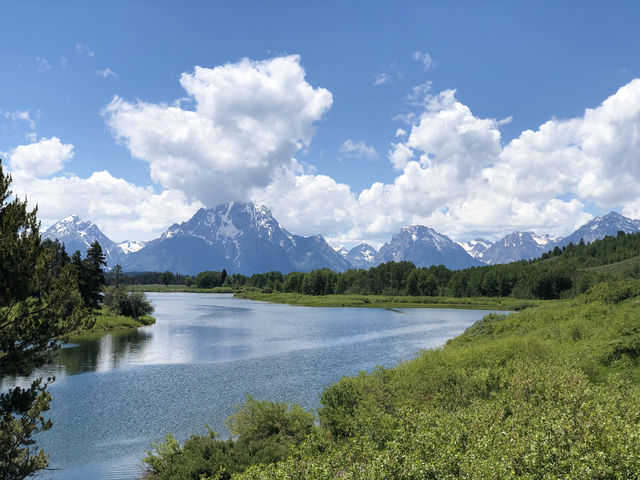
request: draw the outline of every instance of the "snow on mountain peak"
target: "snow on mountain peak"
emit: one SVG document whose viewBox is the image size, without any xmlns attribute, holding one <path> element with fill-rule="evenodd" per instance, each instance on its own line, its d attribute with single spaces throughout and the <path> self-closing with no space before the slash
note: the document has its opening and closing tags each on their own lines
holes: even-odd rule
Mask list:
<svg viewBox="0 0 640 480">
<path fill-rule="evenodd" d="M 133 241 L 125 240 L 125 241 L 118 243 L 118 247 L 126 254 L 136 252 L 140 250 L 145 246 L 146 242 L 142 241 Z"/>
</svg>

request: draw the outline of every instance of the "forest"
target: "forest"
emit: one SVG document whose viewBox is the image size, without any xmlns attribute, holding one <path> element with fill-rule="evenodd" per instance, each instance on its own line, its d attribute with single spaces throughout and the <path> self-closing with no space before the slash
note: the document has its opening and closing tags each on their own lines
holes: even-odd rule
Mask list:
<svg viewBox="0 0 640 480">
<path fill-rule="evenodd" d="M 470 268 L 462 270 L 451 270 L 442 265 L 419 268 L 410 262 L 388 262 L 368 269 L 351 269 L 341 273 L 326 269 L 315 270 L 307 273 L 295 272 L 284 274 L 275 271 L 251 275 L 229 274 L 225 271 L 204 271 L 192 277 L 168 272 L 125 273 L 121 282 L 129 284 L 180 284 L 202 288 L 228 287 L 236 291 L 248 288 L 256 288 L 266 292 L 281 292 L 311 295 L 353 294 L 362 295 L 391 295 L 469 297 L 510 297 L 526 299 L 550 299 L 569 298 L 581 294 L 597 283 L 622 276 L 633 278 L 640 278 L 640 262 L 633 258 L 640 256 L 640 233 L 628 234 L 620 231 L 616 237 L 608 237 L 590 244 L 582 242 L 555 249 L 534 260 Z M 112 274 L 107 276 L 107 282 L 113 282 Z"/>
</svg>

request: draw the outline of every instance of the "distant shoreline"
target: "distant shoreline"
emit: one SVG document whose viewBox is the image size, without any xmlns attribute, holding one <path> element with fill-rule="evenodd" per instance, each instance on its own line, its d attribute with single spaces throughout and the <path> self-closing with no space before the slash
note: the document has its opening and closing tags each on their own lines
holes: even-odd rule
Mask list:
<svg viewBox="0 0 640 480">
<path fill-rule="evenodd" d="M 278 292 L 268 293 L 257 290 L 249 290 L 235 291 L 229 287 L 201 288 L 176 285 L 135 285 L 130 288 L 147 292 L 202 293 L 233 293 L 235 297 L 250 300 L 310 307 L 347 307 L 370 308 L 446 308 L 469 309 L 498 309 L 508 311 L 518 310 L 538 305 L 543 302 L 539 300 L 516 299 L 508 297 L 437 297 L 409 296 L 367 295 L 309 295 Z"/>
</svg>

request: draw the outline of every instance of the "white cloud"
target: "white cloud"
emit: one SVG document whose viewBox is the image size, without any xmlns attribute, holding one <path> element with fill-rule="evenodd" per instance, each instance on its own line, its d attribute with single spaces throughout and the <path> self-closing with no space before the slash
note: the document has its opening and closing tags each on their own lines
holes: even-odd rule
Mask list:
<svg viewBox="0 0 640 480">
<path fill-rule="evenodd" d="M 97 224 L 106 235 L 117 242 L 127 239 L 146 240 L 158 237 L 168 226 L 176 222 L 183 221 L 193 215 L 202 205 L 197 202 L 189 202 L 181 192 L 166 190 L 156 194 L 151 187 L 142 187 L 112 176 L 108 171 L 94 172 L 88 179 L 75 176 L 58 176 L 51 178 L 38 178 L 19 170 L 11 172 L 13 178 L 12 189 L 15 194 L 21 196 L 28 195 L 29 206 L 38 205 L 38 215 L 44 229 L 58 220 L 72 214 L 76 214 Z"/>
<path fill-rule="evenodd" d="M 411 91 L 407 96 L 408 104 L 416 106 L 425 106 L 431 96 L 430 93 L 432 86 L 432 81 L 428 81 L 421 84 L 413 87 Z"/>
<path fill-rule="evenodd" d="M 24 121 L 28 124 L 30 129 L 34 130 L 36 126 L 34 121 L 31 119 L 29 110 L 24 111 L 6 112 L 4 114 L 5 118 L 12 120 L 19 120 Z"/>
<path fill-rule="evenodd" d="M 435 63 L 429 53 L 425 52 L 416 51 L 413 55 L 414 59 L 419 62 L 423 65 L 425 72 L 435 67 Z"/>
<path fill-rule="evenodd" d="M 93 57 L 96 53 L 89 48 L 89 47 L 81 43 L 76 43 L 76 52 L 79 54 L 83 54 L 88 56 L 89 57 Z"/>
<path fill-rule="evenodd" d="M 46 71 L 50 70 L 51 67 L 47 59 L 43 57 L 37 56 L 36 58 L 37 66 L 37 70 L 42 73 L 46 72 Z"/>
<path fill-rule="evenodd" d="M 328 236 L 334 236 L 338 233 L 352 228 L 355 215 L 356 200 L 348 185 L 339 183 L 329 176 L 323 175 L 296 175 L 290 172 L 276 178 L 269 186 L 251 191 L 251 197 L 254 201 L 268 205 L 274 215 L 282 225 L 293 233 L 306 235 L 321 234 Z"/>
<path fill-rule="evenodd" d="M 374 77 L 374 81 L 373 85 L 376 86 L 391 83 L 392 79 L 390 75 L 386 73 L 379 73 L 381 74 L 376 74 Z"/>
<path fill-rule="evenodd" d="M 360 158 L 369 160 L 373 160 L 377 158 L 378 154 L 374 147 L 368 145 L 363 141 L 354 142 L 350 139 L 346 139 L 341 146 L 340 150 L 345 156 L 353 158 Z"/>
<path fill-rule="evenodd" d="M 315 124 L 332 105 L 332 95 L 327 89 L 314 88 L 305 81 L 305 72 L 297 55 L 261 61 L 242 60 L 236 63 L 210 68 L 196 67 L 193 73 L 183 73 L 179 82 L 194 102 L 194 110 L 164 104 L 130 103 L 116 96 L 104 110 L 104 115 L 115 136 L 126 144 L 133 156 L 149 163 L 152 179 L 171 189 L 177 189 L 209 206 L 232 199 L 243 200 L 251 188 L 266 186 L 279 174 L 300 169 L 293 155 L 302 147 L 309 144 L 314 134 Z"/>
<path fill-rule="evenodd" d="M 479 235 L 495 238 L 514 230 L 529 230 L 557 235 L 566 235 L 590 218 L 586 205 L 595 203 L 605 211 L 620 204 L 625 215 L 640 218 L 640 164 L 637 160 L 640 149 L 640 80 L 634 80 L 620 89 L 596 108 L 586 110 L 582 116 L 566 120 L 550 120 L 535 130 L 527 130 L 503 147 L 498 127 L 506 122 L 476 117 L 469 107 L 457 101 L 453 89 L 425 98 L 424 109 L 412 125 L 410 133 L 404 140 L 391 145 L 389 160 L 400 172 L 391 184 L 376 183 L 356 195 L 347 185 L 341 185 L 324 178 L 317 183 L 327 186 L 323 189 L 306 188 L 307 183 L 316 185 L 315 177 L 309 177 L 292 187 L 280 184 L 280 194 L 289 200 L 277 203 L 277 212 L 284 219 L 304 231 L 312 231 L 314 218 L 341 218 L 334 229 L 325 221 L 322 232 L 337 244 L 352 245 L 364 239 L 374 244 L 386 240 L 404 224 L 418 223 L 428 225 L 455 238 L 464 239 Z M 332 202 L 335 198 L 345 207 L 337 214 Z M 313 215 L 305 214 L 310 207 Z M 276 202 L 275 193 L 269 198 Z"/>
<path fill-rule="evenodd" d="M 32 143 L 36 141 L 37 137 L 35 129 L 36 129 L 36 123 L 31 117 L 30 110 L 25 110 L 23 111 L 5 112 L 4 115 L 5 118 L 13 121 L 23 121 L 27 123 L 29 129 L 24 135 L 26 139 Z M 38 116 L 38 113 L 35 115 Z"/>
<path fill-rule="evenodd" d="M 640 80 L 632 80 L 598 106 L 573 119 L 552 119 L 535 129 L 524 131 L 505 146 L 498 128 L 511 119 L 480 118 L 457 99 L 454 89 L 432 95 L 426 83 L 413 92 L 417 112 L 403 117 L 409 126 L 398 130 L 387 156 L 397 172 L 391 183 L 377 182 L 358 193 L 328 176 L 315 173 L 312 165 L 303 171 L 293 155 L 311 141 L 316 124 L 333 103 L 330 92 L 309 85 L 297 55 L 258 62 L 246 60 L 209 69 L 196 67 L 193 73 L 181 75 L 181 83 L 189 99 L 170 104 L 130 103 L 116 96 L 103 113 L 116 138 L 122 139 L 135 157 L 149 163 L 152 179 L 165 186 L 161 194 L 114 177 L 107 172 L 95 172 L 88 180 L 72 176 L 44 177 L 59 171 L 73 153 L 73 145 L 65 145 L 55 137 L 15 148 L 8 156 L 18 191 L 39 202 L 45 219 L 54 221 L 73 212 L 95 221 L 116 239 L 150 238 L 175 221 L 187 219 L 200 205 L 251 199 L 268 205 L 280 223 L 295 234 L 322 234 L 335 244 L 352 245 L 363 240 L 379 245 L 405 224 L 422 223 L 460 240 L 482 235 L 493 239 L 513 230 L 533 230 L 540 233 L 565 234 L 588 220 L 587 205 L 608 209 L 620 205 L 624 214 L 640 218 L 640 161 Z M 341 147 L 344 155 L 374 156 L 375 150 L 362 141 L 346 140 Z M 26 121 L 31 118 L 16 112 L 16 119 Z"/>
<path fill-rule="evenodd" d="M 96 74 L 103 77 L 104 78 L 111 77 L 109 76 L 116 78 L 116 80 L 119 76 L 119 75 L 108 67 L 104 68 L 106 69 L 100 70 L 96 70 Z"/>
<path fill-rule="evenodd" d="M 24 175 L 36 177 L 48 176 L 62 169 L 65 162 L 72 158 L 74 154 L 72 144 L 63 144 L 57 136 L 51 138 L 42 138 L 38 142 L 25 145 L 21 145 L 13 149 L 9 154 L 9 165 L 12 170 L 21 172 Z"/>
</svg>

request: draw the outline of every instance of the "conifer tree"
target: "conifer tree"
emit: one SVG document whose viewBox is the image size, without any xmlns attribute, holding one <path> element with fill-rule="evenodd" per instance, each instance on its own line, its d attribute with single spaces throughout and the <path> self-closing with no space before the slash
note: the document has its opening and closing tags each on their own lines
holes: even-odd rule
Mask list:
<svg viewBox="0 0 640 480">
<path fill-rule="evenodd" d="M 36 208 L 28 212 L 26 201 L 13 196 L 10 189 L 11 175 L 4 175 L 0 161 L 0 380 L 29 375 L 37 367 L 43 365 L 64 336 L 86 324 L 88 317 L 78 290 L 75 274 L 59 242 L 41 242 Z M 0 478 L 8 480 L 22 479 L 47 466 L 47 455 L 35 444 L 34 435 L 51 427 L 51 422 L 44 417 L 51 399 L 46 387 L 52 378 L 45 381 L 41 378 L 33 381 L 29 387 L 14 387 L 0 393 Z"/>
</svg>

